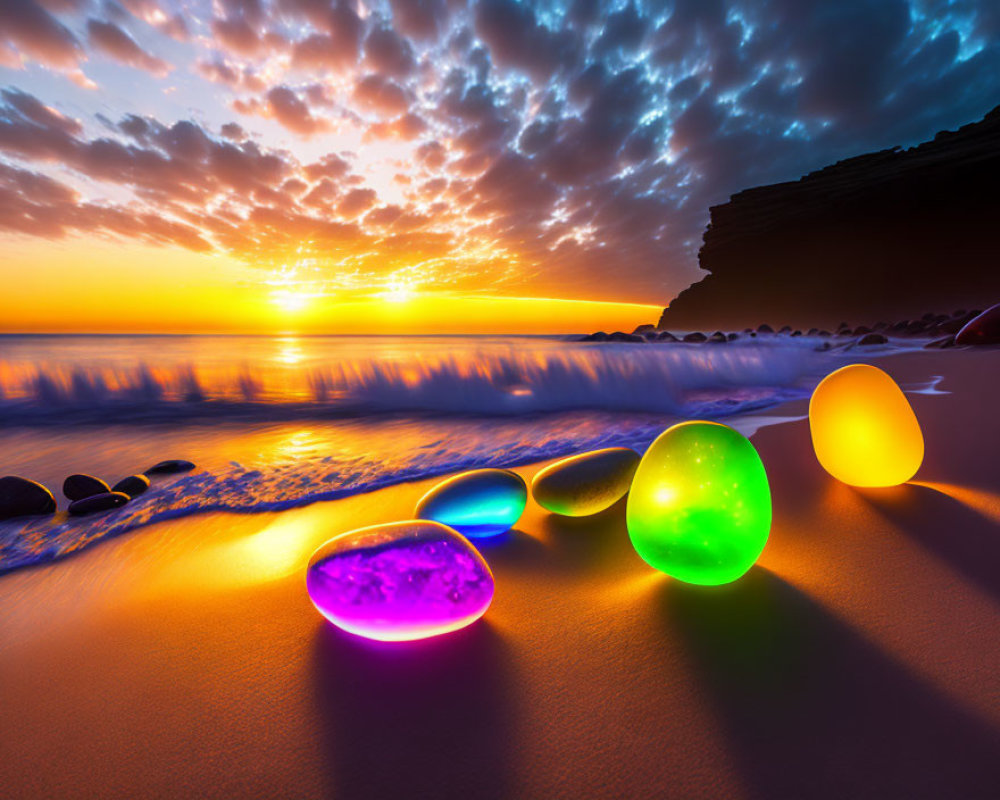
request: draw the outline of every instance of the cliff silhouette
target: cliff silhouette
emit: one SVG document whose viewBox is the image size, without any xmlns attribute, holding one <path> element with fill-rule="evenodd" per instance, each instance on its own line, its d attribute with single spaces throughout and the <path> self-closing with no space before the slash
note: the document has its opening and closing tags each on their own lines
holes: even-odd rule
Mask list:
<svg viewBox="0 0 1000 800">
<path fill-rule="evenodd" d="M 852 324 L 920 317 L 925 312 L 989 306 L 1000 300 L 1000 105 L 980 120 L 954 131 L 938 133 L 933 140 L 905 150 L 897 147 L 844 160 L 793 181 L 749 189 L 733 195 L 727 203 L 712 207 L 698 262 L 710 274 L 681 293 L 662 314 L 658 327 L 678 329 L 732 329 L 759 324 L 834 327 L 843 320 Z"/>
</svg>

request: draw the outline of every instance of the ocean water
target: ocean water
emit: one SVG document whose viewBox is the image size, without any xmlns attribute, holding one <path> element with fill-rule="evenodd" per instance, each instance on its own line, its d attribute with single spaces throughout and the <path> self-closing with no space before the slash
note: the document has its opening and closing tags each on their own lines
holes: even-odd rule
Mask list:
<svg viewBox="0 0 1000 800">
<path fill-rule="evenodd" d="M 820 341 L 802 337 L 767 336 L 722 345 L 583 343 L 564 337 L 0 336 L 0 472 L 40 480 L 57 495 L 59 514 L 0 522 L 0 572 L 65 556 L 102 539 L 166 519 L 214 510 L 249 512 L 286 508 L 467 468 L 517 465 L 605 446 L 628 445 L 642 450 L 666 427 L 681 419 L 740 417 L 807 394 L 825 374 L 851 358 L 843 350 L 817 351 Z M 155 480 L 151 490 L 119 510 L 87 518 L 67 518 L 61 480 L 75 471 L 95 474 L 111 483 L 169 457 L 196 461 L 197 472 Z"/>
</svg>

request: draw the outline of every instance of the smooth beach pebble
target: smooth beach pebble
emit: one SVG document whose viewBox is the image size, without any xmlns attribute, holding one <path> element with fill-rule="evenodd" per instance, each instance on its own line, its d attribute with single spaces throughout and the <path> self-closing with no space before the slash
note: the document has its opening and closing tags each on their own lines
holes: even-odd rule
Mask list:
<svg viewBox="0 0 1000 800">
<path fill-rule="evenodd" d="M 79 500 L 93 495 L 111 492 L 111 487 L 101 479 L 85 474 L 72 474 L 65 479 L 63 485 L 63 494 L 71 501 Z"/>
<path fill-rule="evenodd" d="M 756 562 L 768 539 L 772 515 L 770 490 L 766 472 L 755 447 L 741 434 L 730 427 L 713 422 L 695 421 L 674 425 L 659 436 L 643 456 L 636 471 L 629 494 L 626 513 L 628 533 L 637 553 L 651 566 L 683 582 L 705 585 L 724 584 L 738 579 Z"/>
<path fill-rule="evenodd" d="M 401 641 L 427 638 L 463 628 L 480 618 L 490 605 L 494 592 L 494 578 L 485 560 L 471 543 L 455 530 L 433 521 L 412 520 L 368 527 L 337 536 L 319 548 L 310 559 L 306 579 L 310 599 L 323 616 L 339 628 L 362 637 L 385 641 Z"/>
<path fill-rule="evenodd" d="M 455 529 L 465 536 L 476 538 L 488 537 L 506 532 L 517 522 L 525 508 L 527 500 L 527 487 L 523 479 L 513 471 L 501 469 L 480 469 L 459 474 L 436 485 L 418 502 L 415 512 L 417 518 L 436 521 Z"/>
<path fill-rule="evenodd" d="M 71 515 L 80 516 L 121 507 L 131 499 L 127 494 L 120 492 L 107 492 L 100 494 L 95 494 L 73 502 L 69 506 L 68 510 Z"/>
<path fill-rule="evenodd" d="M 190 471 L 195 468 L 195 464 L 185 460 L 175 459 L 171 460 L 161 461 L 143 472 L 147 475 L 175 474 Z"/>
<path fill-rule="evenodd" d="M 924 452 L 923 436 L 917 418 L 902 391 L 888 374 L 874 366 L 855 363 L 829 374 L 815 389 L 809 405 L 809 420 L 813 446 L 818 460 L 827 472 L 842 482 L 859 487 L 882 487 L 898 485 L 912 478 L 921 464 Z"/>
<path fill-rule="evenodd" d="M 562 515 L 575 517 L 591 515 L 607 509 L 623 497 L 628 491 L 640 459 L 639 454 L 630 448 L 614 447 L 585 453 L 566 458 L 547 466 L 535 475 L 531 484 L 531 493 L 537 503 L 550 512 Z"/>
<path fill-rule="evenodd" d="M 7 519 L 27 515 L 50 514 L 56 511 L 56 502 L 52 492 L 40 483 L 16 476 L 5 476 L 0 479 L 0 519 Z"/>
<path fill-rule="evenodd" d="M 111 491 L 124 493 L 133 499 L 148 490 L 150 486 L 150 480 L 144 475 L 131 475 L 119 481 L 112 487 Z"/>
<path fill-rule="evenodd" d="M 996 304 L 971 320 L 956 334 L 955 341 L 956 345 L 975 345 L 1000 344 L 1000 304 Z"/>
</svg>

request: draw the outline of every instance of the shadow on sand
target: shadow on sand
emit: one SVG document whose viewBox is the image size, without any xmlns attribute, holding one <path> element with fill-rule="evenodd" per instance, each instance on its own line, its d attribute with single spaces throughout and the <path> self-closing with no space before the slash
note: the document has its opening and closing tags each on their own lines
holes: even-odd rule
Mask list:
<svg viewBox="0 0 1000 800">
<path fill-rule="evenodd" d="M 668 581 L 658 599 L 669 641 L 691 653 L 697 677 L 707 686 L 731 742 L 731 750 L 752 797 L 836 798 L 988 797 L 995 792 L 1000 750 L 1000 732 L 913 676 L 904 666 L 890 659 L 803 594 L 763 568 L 756 567 L 737 583 L 708 590 Z"/>
<path fill-rule="evenodd" d="M 343 633 L 329 625 L 321 625 L 315 638 L 315 677 L 317 701 L 326 737 L 324 751 L 332 797 L 373 797 L 498 798 L 510 795 L 510 757 L 508 752 L 512 729 L 513 704 L 505 644 L 484 620 L 470 627 L 435 639 L 408 643 L 375 643 Z"/>
<path fill-rule="evenodd" d="M 858 494 L 869 504 L 905 534 L 996 599 L 1000 599 L 1000 525 L 945 493 L 925 485 L 905 484 L 891 488 L 857 490 Z"/>
</svg>

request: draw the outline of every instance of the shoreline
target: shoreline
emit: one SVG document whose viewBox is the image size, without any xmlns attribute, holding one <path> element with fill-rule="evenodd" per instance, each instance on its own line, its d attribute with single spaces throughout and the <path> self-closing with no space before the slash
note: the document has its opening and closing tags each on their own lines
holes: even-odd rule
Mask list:
<svg viewBox="0 0 1000 800">
<path fill-rule="evenodd" d="M 993 666 L 1000 661 L 1000 582 L 990 566 L 999 554 L 1000 489 L 991 448 L 1000 431 L 992 405 L 1000 350 L 894 354 L 889 371 L 903 384 L 944 376 L 937 394 L 909 395 L 924 430 L 928 456 L 915 481 L 893 490 L 852 490 L 832 480 L 815 464 L 804 419 L 761 428 L 752 438 L 769 470 L 775 513 L 770 540 L 757 567 L 736 583 L 709 594 L 680 586 L 644 565 L 628 544 L 622 503 L 592 518 L 569 520 L 545 515 L 532 501 L 515 531 L 481 547 L 497 578 L 497 598 L 483 620 L 464 631 L 403 647 L 371 644 L 341 635 L 322 620 L 307 598 L 301 571 L 314 548 L 338 532 L 409 516 L 417 499 L 442 476 L 285 511 L 249 515 L 215 512 L 151 526 L 59 561 L 0 576 L 0 783 L 12 796 L 315 796 L 376 794 L 581 797 L 659 793 L 736 796 L 975 796 L 1000 752 L 1000 723 Z M 805 400 L 769 409 L 766 416 L 802 416 Z M 515 469 L 529 479 L 549 461 Z"/>
</svg>

